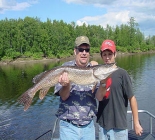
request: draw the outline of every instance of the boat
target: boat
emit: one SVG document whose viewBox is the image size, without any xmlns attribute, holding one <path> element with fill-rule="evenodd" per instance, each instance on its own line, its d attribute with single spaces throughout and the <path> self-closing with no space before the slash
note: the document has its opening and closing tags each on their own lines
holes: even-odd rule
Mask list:
<svg viewBox="0 0 155 140">
<path fill-rule="evenodd" d="M 155 140 L 155 129 L 153 132 L 153 123 L 155 126 L 155 115 L 154 115 L 149 112 L 145 110 L 138 110 L 139 116 L 142 116 L 143 119 L 144 117 L 145 125 L 147 121 L 147 125 L 142 126 L 144 130 L 141 136 L 137 136 L 134 131 L 133 124 L 133 120 L 132 111 L 127 111 L 128 115 L 128 118 L 130 125 L 129 127 L 132 127 L 130 128 L 128 128 L 128 140 Z M 55 132 L 57 126 L 58 127 L 57 125 L 59 121 L 60 120 L 56 119 L 53 129 L 54 130 L 49 130 L 47 131 L 43 134 L 36 138 L 35 140 L 45 140 L 43 139 L 50 140 L 59 140 L 59 138 L 54 136 Z M 98 136 L 96 134 L 96 140 L 99 140 Z M 145 128 L 147 127 L 148 124 L 149 129 Z M 142 123 L 141 121 L 140 119 L 140 123 Z"/>
<path fill-rule="evenodd" d="M 145 123 L 147 120 L 148 124 L 147 122 L 149 129 L 146 129 L 146 126 L 141 124 L 144 130 L 143 131 L 142 135 L 141 136 L 137 136 L 134 131 L 133 124 L 133 120 L 132 111 L 127 111 L 127 113 L 131 115 L 131 126 L 130 130 L 128 127 L 128 139 L 131 140 L 155 140 L 155 133 L 154 133 L 153 132 L 153 123 L 155 127 L 155 115 L 154 115 L 149 112 L 145 110 L 138 110 L 139 116 L 142 114 L 142 118 L 143 116 Z M 141 121 L 139 122 L 141 123 Z M 144 116 L 145 115 L 147 116 Z M 147 118 L 149 119 L 146 119 Z M 154 131 L 155 132 L 155 129 Z"/>
</svg>

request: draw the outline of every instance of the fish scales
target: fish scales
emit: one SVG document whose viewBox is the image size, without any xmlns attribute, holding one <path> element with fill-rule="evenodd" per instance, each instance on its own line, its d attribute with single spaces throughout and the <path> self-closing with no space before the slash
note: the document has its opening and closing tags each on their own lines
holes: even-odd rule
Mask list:
<svg viewBox="0 0 155 140">
<path fill-rule="evenodd" d="M 73 66 L 64 66 L 62 67 L 56 68 L 46 72 L 42 78 L 40 79 L 42 87 L 43 86 L 45 86 L 44 83 L 47 85 L 49 84 L 50 85 L 48 86 L 53 86 L 58 83 L 58 80 L 60 76 L 63 72 L 67 72 L 68 73 L 68 77 L 71 83 L 72 82 L 76 84 L 83 85 L 88 85 L 98 81 L 96 77 L 93 74 L 93 69 L 91 67 L 85 68 L 80 68 Z M 44 79 L 45 77 L 46 75 L 46 79 Z M 49 83 L 47 82 L 49 81 Z"/>
<path fill-rule="evenodd" d="M 98 65 L 85 68 L 80 68 L 76 66 L 62 66 L 56 67 L 48 71 L 46 71 L 38 75 L 33 78 L 33 81 L 35 84 L 25 92 L 18 98 L 18 102 L 24 105 L 24 109 L 25 111 L 29 108 L 33 98 L 38 91 L 40 91 L 39 94 L 39 98 L 42 99 L 43 99 L 45 95 L 46 95 L 50 88 L 51 87 L 55 86 L 58 82 L 60 76 L 63 72 L 67 72 L 70 82 L 80 85 L 88 85 L 92 84 L 94 85 L 101 80 L 106 79 L 110 74 L 118 69 L 114 64 L 110 64 L 106 65 Z"/>
<path fill-rule="evenodd" d="M 71 68 L 69 67 L 64 70 L 68 73 L 68 77 L 70 82 L 75 83 L 79 85 L 87 85 L 91 84 L 95 82 L 97 82 L 97 80 L 95 76 L 93 74 L 93 69 L 89 68 L 85 69 Z"/>
</svg>

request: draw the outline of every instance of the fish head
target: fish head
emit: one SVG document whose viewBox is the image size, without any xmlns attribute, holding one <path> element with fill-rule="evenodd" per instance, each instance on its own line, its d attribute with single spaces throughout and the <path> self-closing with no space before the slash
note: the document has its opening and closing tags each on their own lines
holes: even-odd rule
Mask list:
<svg viewBox="0 0 155 140">
<path fill-rule="evenodd" d="M 96 78 L 101 81 L 102 80 L 103 80 L 110 76 L 113 72 L 117 70 L 119 68 L 114 64 L 116 63 L 111 63 L 113 64 L 107 64 L 99 65 L 95 66 L 93 72 L 95 73 L 93 73 Z"/>
</svg>

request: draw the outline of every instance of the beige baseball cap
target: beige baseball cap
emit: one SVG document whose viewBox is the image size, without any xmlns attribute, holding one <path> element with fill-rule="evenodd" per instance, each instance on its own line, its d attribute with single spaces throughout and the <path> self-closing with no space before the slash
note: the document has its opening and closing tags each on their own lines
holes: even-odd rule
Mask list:
<svg viewBox="0 0 155 140">
<path fill-rule="evenodd" d="M 75 47 L 77 47 L 84 43 L 88 44 L 90 47 L 90 43 L 89 40 L 87 36 L 80 36 L 76 38 L 75 43 Z"/>
</svg>

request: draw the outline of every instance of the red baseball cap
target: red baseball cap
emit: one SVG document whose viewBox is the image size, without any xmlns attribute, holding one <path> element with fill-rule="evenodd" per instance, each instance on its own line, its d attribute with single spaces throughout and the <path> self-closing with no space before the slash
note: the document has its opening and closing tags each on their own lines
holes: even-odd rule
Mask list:
<svg viewBox="0 0 155 140">
<path fill-rule="evenodd" d="M 114 41 L 110 40 L 105 40 L 104 42 L 103 40 L 102 46 L 101 44 L 100 51 L 102 51 L 107 50 L 107 49 L 113 52 L 113 53 L 116 52 L 116 47 Z"/>
</svg>

